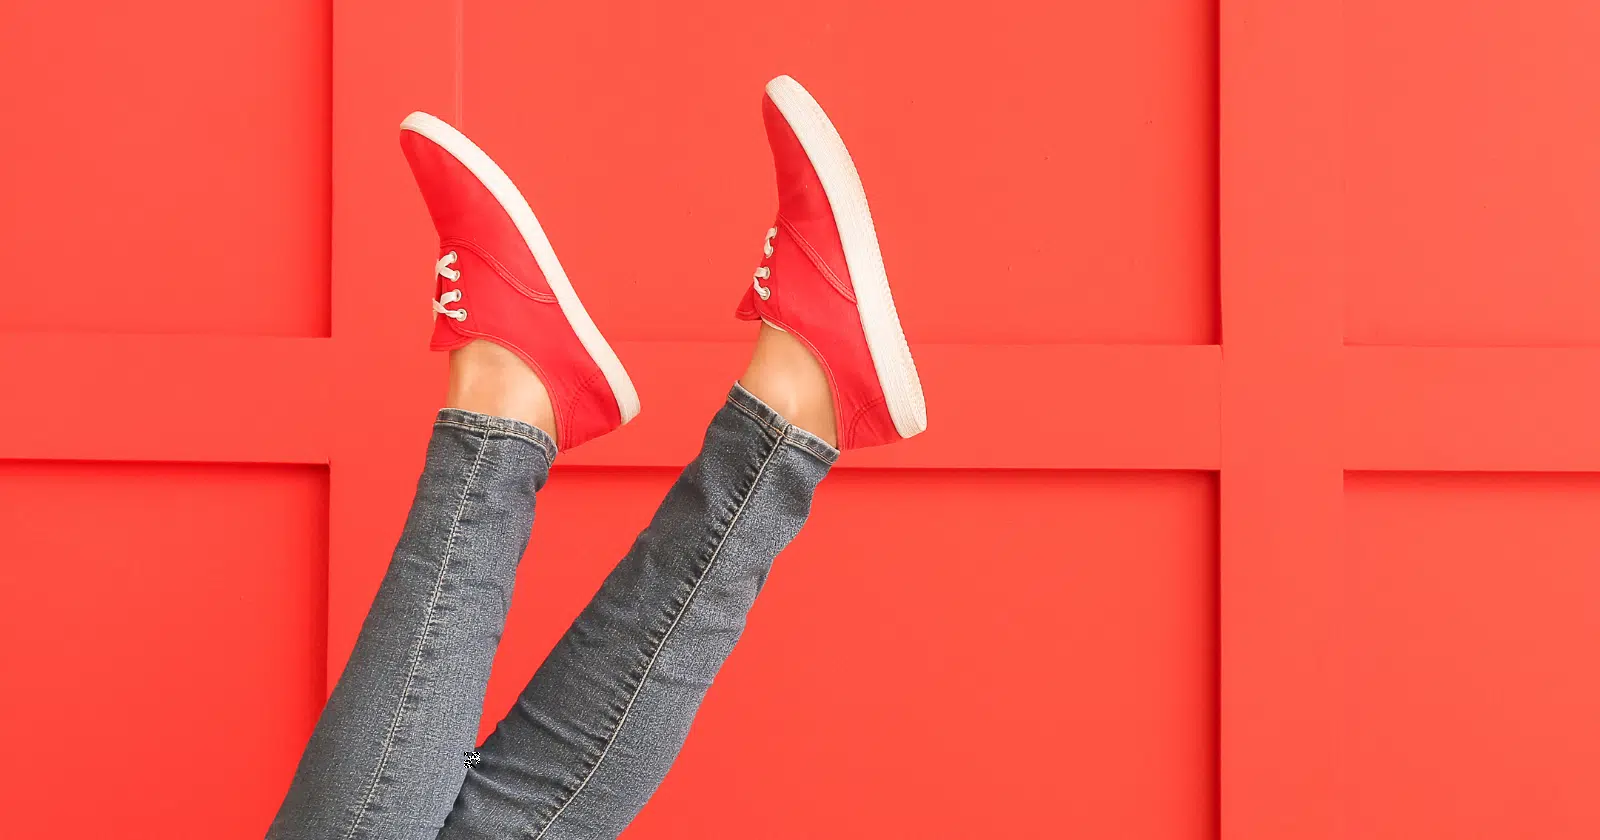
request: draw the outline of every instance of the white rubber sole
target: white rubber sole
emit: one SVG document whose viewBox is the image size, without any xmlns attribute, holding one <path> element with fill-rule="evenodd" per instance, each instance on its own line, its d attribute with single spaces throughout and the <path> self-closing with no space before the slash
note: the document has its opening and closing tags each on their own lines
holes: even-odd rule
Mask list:
<svg viewBox="0 0 1600 840">
<path fill-rule="evenodd" d="M 834 214 L 868 347 L 897 432 L 906 439 L 922 432 L 927 426 L 925 399 L 919 377 L 893 301 L 875 228 L 858 172 L 840 136 L 820 105 L 798 82 L 788 76 L 780 76 L 767 83 L 766 92 L 795 133 L 819 177 Z"/>
<path fill-rule="evenodd" d="M 434 142 L 458 160 L 484 184 L 511 218 L 526 243 L 581 344 L 603 373 L 617 402 L 622 423 L 630 422 L 640 412 L 640 401 L 636 390 L 620 360 L 604 338 L 579 300 L 547 237 L 528 203 L 513 182 L 491 158 L 461 132 L 438 118 L 419 111 L 406 116 L 400 129 L 412 131 Z"/>
</svg>

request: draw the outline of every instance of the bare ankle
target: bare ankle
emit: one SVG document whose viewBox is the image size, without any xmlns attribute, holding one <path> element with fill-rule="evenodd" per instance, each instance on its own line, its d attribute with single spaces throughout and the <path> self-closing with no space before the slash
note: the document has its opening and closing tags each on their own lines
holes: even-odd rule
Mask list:
<svg viewBox="0 0 1600 840">
<path fill-rule="evenodd" d="M 752 358 L 740 384 L 795 426 L 818 436 L 831 445 L 836 446 L 838 436 L 831 387 L 825 371 L 814 355 L 802 342 L 785 332 L 763 323 Z"/>
<path fill-rule="evenodd" d="M 445 406 L 522 421 L 541 429 L 555 439 L 556 433 L 553 408 L 546 388 L 530 367 L 518 356 L 500 345 L 479 339 L 450 352 L 450 376 Z"/>
</svg>

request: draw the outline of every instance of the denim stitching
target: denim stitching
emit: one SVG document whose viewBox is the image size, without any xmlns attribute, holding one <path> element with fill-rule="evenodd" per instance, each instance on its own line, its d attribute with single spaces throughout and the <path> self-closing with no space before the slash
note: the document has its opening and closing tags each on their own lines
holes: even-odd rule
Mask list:
<svg viewBox="0 0 1600 840">
<path fill-rule="evenodd" d="M 815 446 L 815 442 L 810 438 L 789 432 L 784 437 L 786 442 L 803 449 L 826 464 L 831 465 L 835 462 L 837 456 L 825 451 L 819 451 Z"/>
<path fill-rule="evenodd" d="M 563 785 L 563 795 L 569 799 L 581 791 L 588 778 L 594 771 L 605 754 L 610 742 L 626 717 L 627 706 L 620 702 L 609 705 L 608 725 L 613 729 L 613 735 L 608 736 L 600 742 L 587 746 L 583 762 L 588 769 L 582 777 L 576 774 L 568 776 Z M 653 650 L 663 642 L 672 625 L 670 619 L 685 607 L 687 597 L 684 591 L 693 589 L 680 583 L 671 607 L 664 613 L 669 620 L 666 625 L 651 629 L 647 650 Z M 627 674 L 627 681 L 635 685 L 629 689 L 631 698 L 639 689 L 649 672 L 651 654 L 643 653 L 634 660 Z M 566 805 L 564 799 L 561 804 L 549 806 L 549 814 L 542 808 L 538 818 L 546 821 L 544 831 Z"/>
<path fill-rule="evenodd" d="M 484 429 L 482 442 L 464 482 L 461 499 L 448 536 L 439 571 L 424 614 L 423 626 L 412 659 L 405 683 L 402 687 L 395 713 L 389 724 L 379 762 L 367 791 L 352 823 L 342 837 L 347 840 L 354 836 L 368 807 L 375 796 L 377 787 L 387 763 L 400 722 L 404 716 L 406 702 L 421 662 L 422 653 L 431 630 L 438 600 L 448 568 L 456 537 L 475 481 L 488 446 L 488 430 Z"/>
<path fill-rule="evenodd" d="M 774 425 L 770 421 L 756 413 L 755 410 L 740 403 L 730 401 L 729 405 L 741 411 L 767 429 L 777 435 L 782 436 L 784 433 L 784 429 Z"/>
<path fill-rule="evenodd" d="M 771 462 L 782 449 L 780 442 L 770 439 L 766 440 L 772 447 L 762 461 L 726 528 L 715 546 L 708 562 L 698 575 L 688 595 L 676 610 L 676 614 L 655 648 L 637 685 L 599 756 L 582 781 L 532 840 L 541 840 L 598 771 L 626 723 L 633 707 L 647 682 L 654 665 L 694 598 L 703 581 L 714 566 L 728 537 L 737 525 L 739 519 Z"/>
<path fill-rule="evenodd" d="M 436 414 L 435 422 L 453 423 L 475 429 L 485 429 L 535 437 L 539 435 L 539 430 L 529 422 L 509 417 L 490 415 L 459 408 L 447 407 L 439 410 Z M 534 431 L 525 433 L 523 429 L 531 429 Z"/>
<path fill-rule="evenodd" d="M 617 702 L 609 706 L 608 724 L 613 730 L 612 734 L 586 748 L 583 775 L 574 774 L 567 776 L 563 784 L 563 798 L 559 805 L 553 803 L 540 809 L 536 817 L 545 822 L 541 835 L 565 807 L 568 799 L 574 797 L 582 790 L 590 775 L 597 771 L 599 763 L 625 719 L 629 704 Z M 672 603 L 663 613 L 664 621 L 651 629 L 646 651 L 653 651 L 663 644 L 673 625 L 674 619 L 686 606 L 694 590 L 692 585 L 680 581 Z M 654 654 L 644 651 L 634 661 L 627 674 L 628 680 L 634 685 L 628 689 L 630 703 L 647 677 Z M 719 533 L 718 540 L 732 527 L 731 519 L 738 511 L 729 508 L 723 515 L 731 520 L 725 524 L 719 518 L 715 530 Z M 707 568 L 694 571 L 696 581 L 709 569 L 709 562 Z M 749 479 L 753 485 L 755 477 Z"/>
<path fill-rule="evenodd" d="M 550 459 L 550 454 L 546 444 L 532 437 L 508 430 L 484 426 L 476 426 L 448 420 L 436 420 L 434 425 L 445 425 L 472 431 L 484 432 L 487 440 L 488 433 L 492 432 L 526 442 L 537 447 Z"/>
<path fill-rule="evenodd" d="M 803 344 L 822 368 L 828 381 L 831 393 L 839 393 L 838 381 L 826 359 L 817 347 L 799 332 L 778 318 L 774 317 L 766 320 L 770 320 L 772 325 L 788 333 Z M 843 427 L 842 418 L 838 417 L 838 406 L 835 405 L 836 425 Z M 760 402 L 760 400 L 751 393 L 749 396 Z"/>
<path fill-rule="evenodd" d="M 728 404 L 744 413 L 751 418 L 779 436 L 784 441 L 805 449 L 809 453 L 830 465 L 836 462 L 837 455 L 824 451 L 818 451 L 811 439 L 795 433 L 798 428 L 791 423 L 781 429 L 774 425 L 766 419 L 758 415 L 754 409 L 736 401 L 730 400 Z"/>
</svg>

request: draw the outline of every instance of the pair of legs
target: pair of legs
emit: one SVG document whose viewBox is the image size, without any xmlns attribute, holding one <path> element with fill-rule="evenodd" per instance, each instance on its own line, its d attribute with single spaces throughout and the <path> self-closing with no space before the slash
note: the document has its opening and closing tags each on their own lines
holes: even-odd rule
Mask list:
<svg viewBox="0 0 1600 840">
<path fill-rule="evenodd" d="M 479 748 L 474 748 L 487 681 L 542 488 L 557 452 L 619 428 L 639 412 L 639 397 L 617 357 L 582 307 L 531 209 L 505 173 L 457 130 L 423 113 L 402 122 L 402 144 L 439 233 L 433 348 L 452 352 L 448 401 L 436 419 L 417 493 L 398 546 L 340 680 L 324 709 L 268 836 L 269 840 L 614 839 L 666 776 L 708 687 L 738 639 L 773 561 L 807 519 L 814 491 L 843 448 L 884 444 L 920 433 L 926 424 L 920 384 L 889 293 L 875 231 L 853 163 L 819 105 L 791 78 L 769 83 L 763 111 L 778 177 L 779 211 L 762 244 L 763 258 L 735 314 L 762 323 L 749 367 L 709 425 L 700 454 L 684 469 L 650 523 L 532 677 L 511 710 Z"/>
<path fill-rule="evenodd" d="M 544 486 L 555 450 L 546 391 L 521 360 L 495 345 L 478 342 L 453 352 L 449 407 L 439 412 L 416 497 L 400 541 L 347 666 L 316 727 L 269 838 L 382 838 L 386 840 L 490 838 L 601 838 L 619 835 L 663 779 L 715 674 L 741 634 L 745 618 L 776 556 L 804 524 L 814 490 L 837 455 L 831 443 L 770 407 L 785 404 L 794 418 L 830 414 L 827 383 L 811 354 L 784 333 L 763 327 L 749 370 L 707 429 L 704 447 L 671 489 L 652 521 L 544 662 L 493 734 L 473 753 L 490 668 L 534 517 L 537 491 Z"/>
</svg>

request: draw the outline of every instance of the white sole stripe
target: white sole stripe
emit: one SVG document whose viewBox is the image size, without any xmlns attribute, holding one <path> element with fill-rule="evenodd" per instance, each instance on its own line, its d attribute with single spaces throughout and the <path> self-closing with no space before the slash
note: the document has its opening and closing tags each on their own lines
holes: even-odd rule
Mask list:
<svg viewBox="0 0 1600 840">
<path fill-rule="evenodd" d="M 626 424 L 639 414 L 640 406 L 638 394 L 621 362 L 582 305 L 533 211 L 514 183 L 492 159 L 461 132 L 438 118 L 420 111 L 407 115 L 400 128 L 414 132 L 437 144 L 464 165 L 491 193 L 510 217 L 527 244 L 568 322 L 585 350 L 601 370 L 617 402 L 622 423 Z"/>
<path fill-rule="evenodd" d="M 842 244 L 867 344 L 897 432 L 906 439 L 924 431 L 927 425 L 925 400 L 919 377 L 893 301 L 872 217 L 859 174 L 838 132 L 815 99 L 794 79 L 781 75 L 767 84 L 766 92 L 795 133 L 817 173 L 832 208 Z"/>
</svg>

